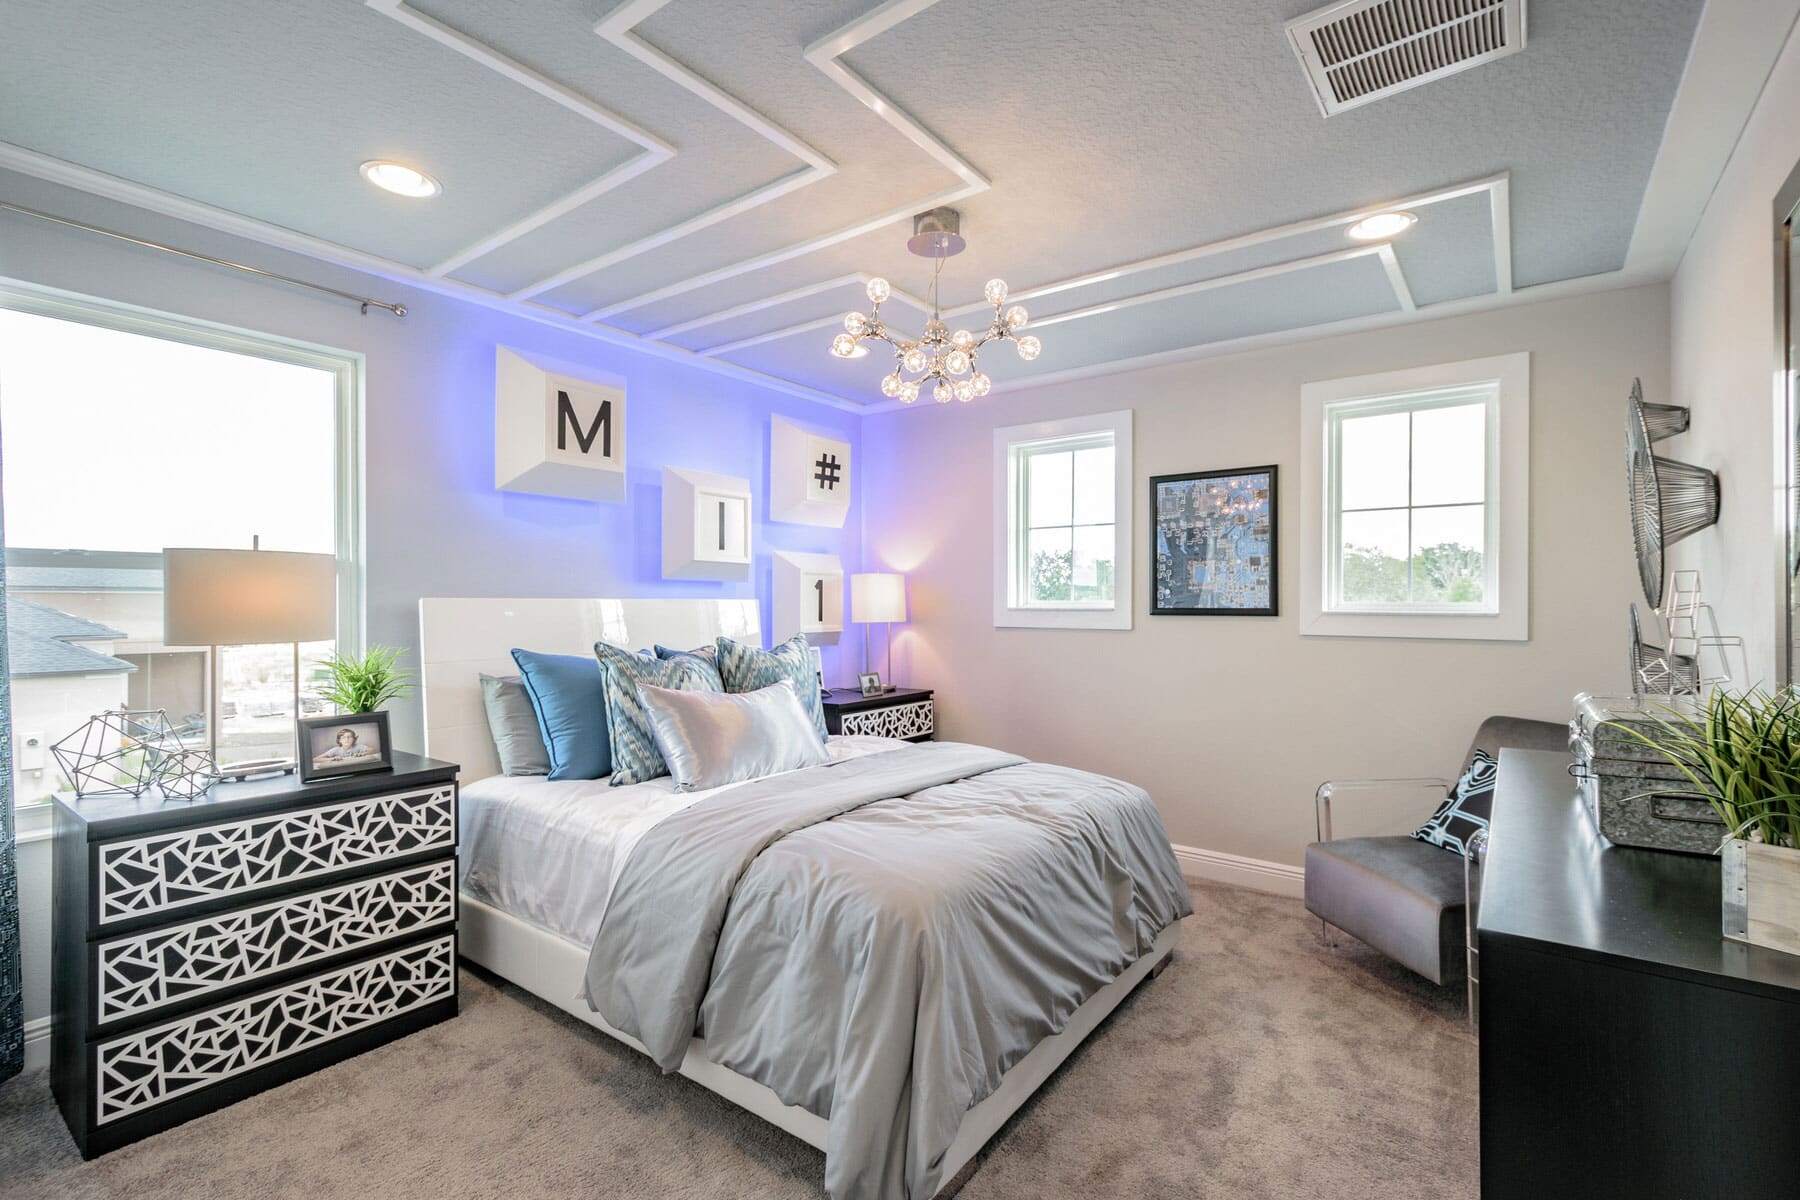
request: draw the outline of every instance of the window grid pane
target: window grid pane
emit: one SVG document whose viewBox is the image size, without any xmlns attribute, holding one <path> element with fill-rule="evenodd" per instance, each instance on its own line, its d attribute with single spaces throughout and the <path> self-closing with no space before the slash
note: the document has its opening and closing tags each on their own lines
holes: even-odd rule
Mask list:
<svg viewBox="0 0 1800 1200">
<path fill-rule="evenodd" d="M 1113 441 L 1109 438 L 1084 445 L 1055 444 L 1020 448 L 1019 544 L 1017 602 L 1026 607 L 1048 607 L 1112 602 L 1115 596 L 1113 562 L 1115 520 L 1093 520 L 1097 516 L 1111 517 L 1116 471 Z M 1104 474 L 1107 493 L 1103 499 L 1095 492 Z M 1085 481 L 1087 496 L 1076 495 Z"/>
</svg>

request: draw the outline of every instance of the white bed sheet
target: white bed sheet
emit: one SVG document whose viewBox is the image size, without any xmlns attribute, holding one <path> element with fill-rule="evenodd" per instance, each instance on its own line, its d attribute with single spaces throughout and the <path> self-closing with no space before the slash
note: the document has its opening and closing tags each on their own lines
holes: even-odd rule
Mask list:
<svg viewBox="0 0 1800 1200">
<path fill-rule="evenodd" d="M 463 786 L 459 800 L 461 889 L 468 895 L 586 949 L 595 938 L 616 878 L 639 840 L 661 820 L 701 800 L 743 785 L 683 793 L 666 777 L 614 789 L 606 779 L 553 781 L 541 776 L 492 776 Z M 827 748 L 834 763 L 905 745 L 896 739 L 867 736 L 831 737 Z"/>
</svg>

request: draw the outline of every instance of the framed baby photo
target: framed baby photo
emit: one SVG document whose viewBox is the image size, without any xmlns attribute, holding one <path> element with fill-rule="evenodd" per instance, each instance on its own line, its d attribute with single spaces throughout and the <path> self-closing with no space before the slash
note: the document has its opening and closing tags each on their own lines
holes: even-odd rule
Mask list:
<svg viewBox="0 0 1800 1200">
<path fill-rule="evenodd" d="M 388 713 L 377 711 L 368 713 L 302 718 L 298 721 L 299 777 L 303 784 L 368 772 L 393 769 Z"/>
</svg>

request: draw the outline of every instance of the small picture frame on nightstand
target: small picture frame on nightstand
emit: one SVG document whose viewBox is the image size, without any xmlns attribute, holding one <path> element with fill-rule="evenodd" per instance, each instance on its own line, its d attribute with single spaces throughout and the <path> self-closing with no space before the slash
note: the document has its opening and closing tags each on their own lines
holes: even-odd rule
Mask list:
<svg viewBox="0 0 1800 1200">
<path fill-rule="evenodd" d="M 879 673 L 873 672 L 859 673 L 858 679 L 861 695 L 868 697 L 876 696 L 884 694 L 886 690 L 882 683 Z"/>
</svg>

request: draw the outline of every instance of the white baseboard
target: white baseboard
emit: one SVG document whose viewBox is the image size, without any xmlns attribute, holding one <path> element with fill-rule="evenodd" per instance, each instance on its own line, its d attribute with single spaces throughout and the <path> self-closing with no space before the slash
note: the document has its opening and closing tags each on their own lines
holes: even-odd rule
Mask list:
<svg viewBox="0 0 1800 1200">
<path fill-rule="evenodd" d="M 1176 844 L 1173 848 L 1185 878 L 1194 881 L 1224 883 L 1295 898 L 1303 897 L 1304 872 L 1301 867 Z"/>
<path fill-rule="evenodd" d="M 23 1028 L 24 1050 L 24 1070 L 29 1071 L 48 1066 L 50 1061 L 52 1017 L 46 1016 L 25 1022 Z"/>
</svg>

